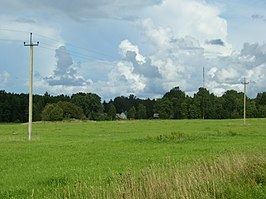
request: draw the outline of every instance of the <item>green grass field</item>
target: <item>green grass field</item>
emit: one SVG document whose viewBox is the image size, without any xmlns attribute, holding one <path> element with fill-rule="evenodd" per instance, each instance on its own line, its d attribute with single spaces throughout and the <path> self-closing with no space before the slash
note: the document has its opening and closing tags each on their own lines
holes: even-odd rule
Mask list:
<svg viewBox="0 0 266 199">
<path fill-rule="evenodd" d="M 266 198 L 266 119 L 249 119 L 245 127 L 242 120 L 167 120 L 88 122 L 34 123 L 33 128 L 33 142 L 27 142 L 27 124 L 0 124 L 0 198 L 198 198 L 197 192 L 204 188 L 205 192 L 200 193 L 202 198 L 254 198 Z M 181 185 L 173 183 L 193 175 L 190 185 L 182 181 Z M 148 188 L 153 187 L 156 192 L 151 195 Z M 192 193 L 196 195 L 178 195 L 183 190 L 185 194 Z M 209 175 L 211 180 L 199 181 L 204 178 Z M 198 185 L 191 185 L 192 181 L 197 181 Z M 207 182 L 212 182 L 212 186 L 203 184 Z M 226 181 L 217 180 L 219 176 Z M 176 188 L 183 186 L 182 190 Z M 229 187 L 228 182 L 233 184 Z"/>
</svg>

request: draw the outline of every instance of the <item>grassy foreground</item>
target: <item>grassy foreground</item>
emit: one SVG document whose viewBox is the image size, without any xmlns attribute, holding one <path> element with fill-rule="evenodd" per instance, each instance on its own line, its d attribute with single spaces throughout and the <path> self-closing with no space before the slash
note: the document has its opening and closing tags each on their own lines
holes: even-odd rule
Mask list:
<svg viewBox="0 0 266 199">
<path fill-rule="evenodd" d="M 196 120 L 134 121 L 92 122 L 38 123 L 33 125 L 33 142 L 27 142 L 27 124 L 0 124 L 0 198 L 266 198 L 266 119 L 253 119 L 247 121 L 248 125 L 244 126 L 241 120 Z"/>
</svg>

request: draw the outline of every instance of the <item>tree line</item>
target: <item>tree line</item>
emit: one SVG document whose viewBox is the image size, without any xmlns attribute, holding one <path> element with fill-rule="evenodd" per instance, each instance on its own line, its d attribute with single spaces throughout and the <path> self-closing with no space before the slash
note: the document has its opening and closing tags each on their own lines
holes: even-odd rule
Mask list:
<svg viewBox="0 0 266 199">
<path fill-rule="evenodd" d="M 97 120 L 110 120 L 119 119 L 118 114 L 123 113 L 129 119 L 151 119 L 155 117 L 162 119 L 199 119 L 203 118 L 208 119 L 234 119 L 243 117 L 243 93 L 233 90 L 229 90 L 219 97 L 210 92 L 205 88 L 200 88 L 193 96 L 189 96 L 178 87 L 176 87 L 164 94 L 162 98 L 154 99 L 140 99 L 133 95 L 127 97 L 121 96 L 115 98 L 107 102 L 105 101 L 101 102 L 101 97 L 93 93 L 77 93 L 70 96 L 64 95 L 52 96 L 46 92 L 44 95 L 33 95 L 33 121 L 59 121 L 64 119 Z M 0 90 L 0 122 L 28 122 L 28 94 L 20 94 L 10 93 Z M 266 92 L 257 93 L 256 99 L 247 98 L 247 118 L 262 118 L 266 117 Z"/>
</svg>

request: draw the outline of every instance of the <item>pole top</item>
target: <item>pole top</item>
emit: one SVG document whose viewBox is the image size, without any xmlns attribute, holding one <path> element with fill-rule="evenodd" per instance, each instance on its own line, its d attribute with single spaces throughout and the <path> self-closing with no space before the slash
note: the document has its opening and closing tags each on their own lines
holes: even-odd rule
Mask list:
<svg viewBox="0 0 266 199">
<path fill-rule="evenodd" d="M 24 41 L 24 46 L 32 46 L 30 47 L 34 46 L 38 46 L 39 44 L 39 42 L 35 43 L 32 42 L 32 32 L 30 32 L 30 40 L 28 44 L 25 42 Z"/>
</svg>

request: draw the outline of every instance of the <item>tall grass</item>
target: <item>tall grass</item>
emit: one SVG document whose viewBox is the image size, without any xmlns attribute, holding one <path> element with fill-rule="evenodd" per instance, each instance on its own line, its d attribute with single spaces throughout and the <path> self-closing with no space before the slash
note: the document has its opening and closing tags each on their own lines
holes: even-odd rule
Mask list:
<svg viewBox="0 0 266 199">
<path fill-rule="evenodd" d="M 59 181 L 50 191 L 50 195 L 39 195 L 42 193 L 47 193 L 47 190 L 37 190 L 36 193 L 32 192 L 32 198 L 53 198 L 76 199 L 95 198 L 118 199 L 216 199 L 225 199 L 232 198 L 247 199 L 251 198 L 262 199 L 266 198 L 266 158 L 265 154 L 257 155 L 245 155 L 231 155 L 227 157 L 218 157 L 210 161 L 202 160 L 197 161 L 193 164 L 190 163 L 186 165 L 182 164 L 170 165 L 171 164 L 159 165 L 153 165 L 139 172 L 128 171 L 127 173 L 114 175 L 107 180 L 105 185 L 99 187 L 91 186 L 86 182 L 78 181 L 71 185 L 65 182 L 61 185 Z"/>
<path fill-rule="evenodd" d="M 160 198 L 162 199 L 177 198 L 183 199 L 202 198 L 266 198 L 266 156 L 261 155 L 255 156 L 231 155 L 228 157 L 223 157 L 217 158 L 211 161 L 201 161 L 197 162 L 193 165 L 182 166 L 178 165 L 171 167 L 164 167 L 152 166 L 144 170 L 140 173 L 127 173 L 120 177 L 107 188 L 106 193 L 106 198 L 142 198 L 149 199 Z"/>
</svg>

